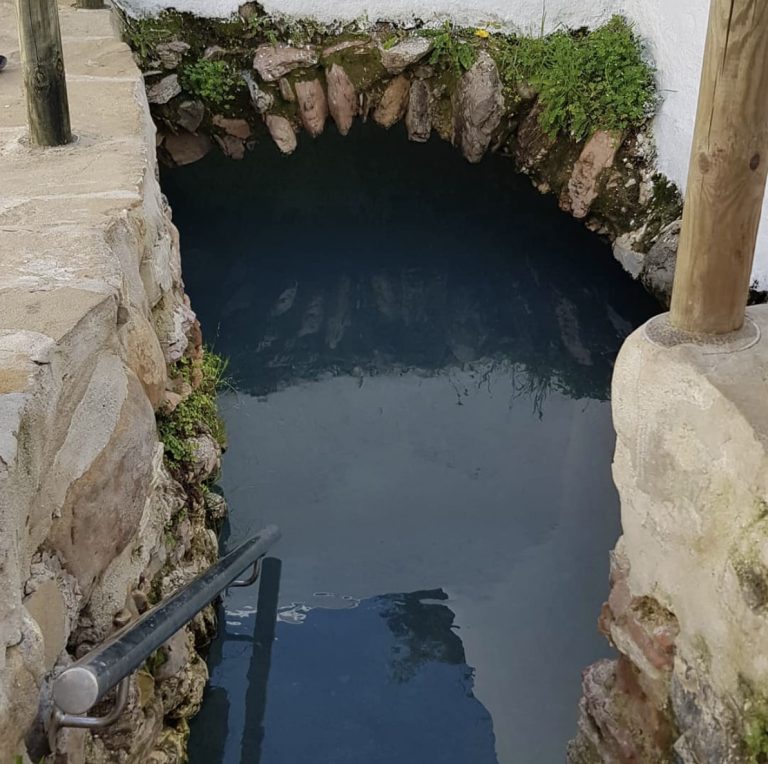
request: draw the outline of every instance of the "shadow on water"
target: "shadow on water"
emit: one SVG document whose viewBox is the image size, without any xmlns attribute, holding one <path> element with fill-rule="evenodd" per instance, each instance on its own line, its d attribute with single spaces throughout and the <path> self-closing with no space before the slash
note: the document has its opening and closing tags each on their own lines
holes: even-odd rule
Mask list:
<svg viewBox="0 0 768 764">
<path fill-rule="evenodd" d="M 192 723 L 191 764 L 547 764 L 561 761 L 575 725 L 580 670 L 608 652 L 594 625 L 607 586 L 608 552 L 618 536 L 618 501 L 609 475 L 613 440 L 608 402 L 613 362 L 624 337 L 658 308 L 614 263 L 607 244 L 557 209 L 556 199 L 541 196 L 499 156 L 472 167 L 441 141 L 411 145 L 400 131 L 358 124 L 345 140 L 330 130 L 285 159 L 267 142 L 236 164 L 213 154 L 197 164 L 165 172 L 162 180 L 182 235 L 185 281 L 208 340 L 229 359 L 233 386 L 219 398 L 231 445 L 221 481 L 228 498 L 233 542 L 271 521 L 282 525 L 280 594 L 256 607 L 249 589 L 228 592 L 221 614 L 221 633 L 208 656 L 212 677 L 201 715 Z"/>
</svg>

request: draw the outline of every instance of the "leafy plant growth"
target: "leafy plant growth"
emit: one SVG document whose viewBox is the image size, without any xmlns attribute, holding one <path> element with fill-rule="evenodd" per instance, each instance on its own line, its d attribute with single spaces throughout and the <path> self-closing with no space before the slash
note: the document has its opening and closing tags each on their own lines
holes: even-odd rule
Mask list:
<svg viewBox="0 0 768 764">
<path fill-rule="evenodd" d="M 238 72 L 227 61 L 202 59 L 182 69 L 181 84 L 190 93 L 197 96 L 214 109 L 219 109 L 234 101 L 238 90 L 243 86 L 242 80 Z"/>
<path fill-rule="evenodd" d="M 194 376 L 199 376 L 199 383 L 185 399 L 181 401 L 170 414 L 159 414 L 157 420 L 159 437 L 164 445 L 166 458 L 171 468 L 182 469 L 194 458 L 193 446 L 189 441 L 196 436 L 205 433 L 210 434 L 223 448 L 227 442 L 223 423 L 217 409 L 216 396 L 217 390 L 225 383 L 226 361 L 206 348 L 199 365 L 185 357 L 181 359 L 176 366 L 176 374 L 185 382 L 191 385 Z"/>
<path fill-rule="evenodd" d="M 426 29 L 421 31 L 422 35 L 431 38 L 433 46 L 429 61 L 430 64 L 453 72 L 458 75 L 467 70 L 473 65 L 476 59 L 476 51 L 471 41 L 473 33 L 471 30 L 462 30 L 455 27 L 446 21 L 442 27 L 437 29 Z"/>
<path fill-rule="evenodd" d="M 588 33 L 563 31 L 535 38 L 497 36 L 492 40 L 491 47 L 509 96 L 516 97 L 522 87 L 530 86 L 537 92 L 542 109 L 540 117 L 542 127 L 552 136 L 561 131 L 580 141 L 599 129 L 619 131 L 641 124 L 651 113 L 655 100 L 654 69 L 644 60 L 638 39 L 630 25 L 622 17 L 616 16 L 604 26 Z"/>
</svg>

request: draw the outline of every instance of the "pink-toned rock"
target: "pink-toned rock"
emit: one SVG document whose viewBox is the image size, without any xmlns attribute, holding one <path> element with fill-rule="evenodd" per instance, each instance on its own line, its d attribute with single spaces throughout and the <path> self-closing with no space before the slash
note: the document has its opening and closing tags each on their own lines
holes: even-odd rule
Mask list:
<svg viewBox="0 0 768 764">
<path fill-rule="evenodd" d="M 616 661 L 606 660 L 598 662 L 584 671 L 582 684 L 583 696 L 579 706 L 578 737 L 569 745 L 567 759 L 570 764 L 592 764 L 599 761 L 614 764 L 642 764 L 671 760 L 672 746 L 675 740 L 674 726 L 669 716 L 669 709 L 649 703 L 639 680 L 639 672 L 623 655 Z"/>
<path fill-rule="evenodd" d="M 177 134 L 169 134 L 166 138 L 163 145 L 173 164 L 180 166 L 190 164 L 203 158 L 211 149 L 211 141 L 204 135 L 193 134 L 185 131 L 182 131 Z"/>
<path fill-rule="evenodd" d="M 290 121 L 286 118 L 280 115 L 268 114 L 265 118 L 265 123 L 272 138 L 281 152 L 287 155 L 293 153 L 297 146 L 297 140 L 294 128 Z"/>
<path fill-rule="evenodd" d="M 318 63 L 318 54 L 313 47 L 300 48 L 282 44 L 273 45 L 266 44 L 258 47 L 255 52 L 253 63 L 253 67 L 264 81 L 271 82 L 276 81 L 290 72 L 300 68 L 313 66 Z"/>
<path fill-rule="evenodd" d="M 312 80 L 300 81 L 295 83 L 295 89 L 300 116 L 302 123 L 309 134 L 315 137 L 322 133 L 328 116 L 328 104 L 322 84 L 317 78 Z"/>
<path fill-rule="evenodd" d="M 334 63 L 326 73 L 326 77 L 328 93 L 328 104 L 330 113 L 341 135 L 347 135 L 358 112 L 358 103 L 356 90 L 351 80 L 342 66 Z"/>
<path fill-rule="evenodd" d="M 245 119 L 235 118 L 228 118 L 221 115 L 215 115 L 212 120 L 214 125 L 224 131 L 226 134 L 242 140 L 246 140 L 251 136 L 252 132 L 250 124 Z"/>
<path fill-rule="evenodd" d="M 428 84 L 421 80 L 416 80 L 411 87 L 407 111 L 405 119 L 409 140 L 416 142 L 426 142 L 430 137 L 432 128 L 430 104 L 431 100 L 430 90 Z"/>
<path fill-rule="evenodd" d="M 392 80 L 388 85 L 373 115 L 374 120 L 383 127 L 389 128 L 402 119 L 406 112 L 408 106 L 410 89 L 410 81 L 403 74 Z"/>
<path fill-rule="evenodd" d="M 604 170 L 612 166 L 621 142 L 619 135 L 605 131 L 597 131 L 586 143 L 579 158 L 574 166 L 570 179 L 560 199 L 560 208 L 571 213 L 575 218 L 582 219 L 586 217 L 598 193 L 598 185 L 600 177 Z"/>
<path fill-rule="evenodd" d="M 372 47 L 372 42 L 367 39 L 354 39 L 350 40 L 343 40 L 325 47 L 322 51 L 322 57 L 326 58 L 336 53 L 353 48 L 367 48 Z"/>
<path fill-rule="evenodd" d="M 236 160 L 242 160 L 245 155 L 246 146 L 244 141 L 231 135 L 225 135 L 221 136 L 214 136 L 216 141 L 219 145 L 225 155 L 229 158 Z"/>
</svg>

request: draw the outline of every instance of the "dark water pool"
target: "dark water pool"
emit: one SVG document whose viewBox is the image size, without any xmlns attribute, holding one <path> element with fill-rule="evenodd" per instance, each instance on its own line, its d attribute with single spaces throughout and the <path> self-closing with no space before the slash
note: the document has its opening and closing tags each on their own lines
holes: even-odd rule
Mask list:
<svg viewBox="0 0 768 764">
<path fill-rule="evenodd" d="M 268 567 L 260 618 L 253 590 L 232 590 L 225 599 L 220 634 L 209 655 L 212 678 L 202 713 L 192 726 L 191 753 L 194 764 L 545 764 L 563 761 L 566 742 L 574 733 L 581 669 L 608 651 L 594 624 L 607 589 L 608 553 L 619 532 L 618 501 L 609 476 L 613 442 L 608 399 L 612 364 L 624 336 L 656 311 L 655 303 L 615 265 L 606 244 L 558 211 L 554 199 L 539 196 L 503 157 L 472 167 L 441 141 L 411 145 L 400 131 L 357 125 L 346 140 L 330 132 L 285 159 L 266 141 L 240 164 L 212 155 L 198 164 L 166 172 L 162 181 L 182 235 L 185 281 L 209 343 L 230 359 L 231 388 L 220 396 L 230 440 L 221 483 L 231 507 L 227 546 L 269 522 L 280 523 L 285 537 Z M 270 596 L 278 610 L 277 624 L 268 617 Z"/>
</svg>

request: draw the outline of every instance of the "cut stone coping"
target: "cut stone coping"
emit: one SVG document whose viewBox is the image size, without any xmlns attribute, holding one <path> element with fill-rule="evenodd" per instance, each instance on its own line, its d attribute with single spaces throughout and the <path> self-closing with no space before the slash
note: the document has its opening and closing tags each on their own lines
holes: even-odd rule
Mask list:
<svg viewBox="0 0 768 764">
<path fill-rule="evenodd" d="M 737 331 L 721 335 L 711 335 L 688 332 L 674 327 L 670 322 L 669 313 L 665 313 L 655 317 L 646 323 L 643 328 L 644 335 L 652 344 L 666 348 L 672 348 L 684 345 L 693 345 L 698 347 L 704 355 L 736 353 L 749 349 L 758 343 L 762 337 L 760 327 L 747 315 L 743 327 Z"/>
</svg>

